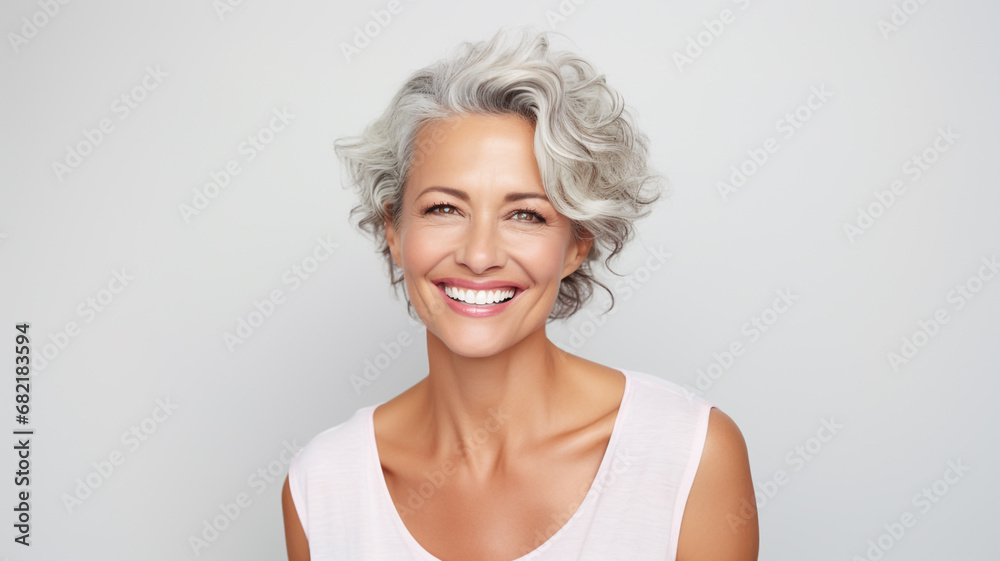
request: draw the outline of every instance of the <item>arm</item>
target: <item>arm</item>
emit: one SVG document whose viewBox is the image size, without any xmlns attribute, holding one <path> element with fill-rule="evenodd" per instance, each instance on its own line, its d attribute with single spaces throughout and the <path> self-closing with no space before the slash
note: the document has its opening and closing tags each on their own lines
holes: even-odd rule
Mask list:
<svg viewBox="0 0 1000 561">
<path fill-rule="evenodd" d="M 289 561 L 310 561 L 310 556 L 307 538 L 303 530 L 293 502 L 287 477 L 282 490 L 282 505 L 287 552 Z"/>
<path fill-rule="evenodd" d="M 756 561 L 758 557 L 759 540 L 757 511 L 746 446 L 742 434 L 732 419 L 714 407 L 710 412 L 706 439 L 702 455 L 683 514 L 676 561 Z"/>
</svg>

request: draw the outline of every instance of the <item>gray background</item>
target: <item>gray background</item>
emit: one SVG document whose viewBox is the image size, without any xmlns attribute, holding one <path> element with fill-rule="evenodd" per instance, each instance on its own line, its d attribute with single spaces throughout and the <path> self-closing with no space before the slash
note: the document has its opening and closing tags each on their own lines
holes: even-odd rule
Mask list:
<svg viewBox="0 0 1000 561">
<path fill-rule="evenodd" d="M 423 333 L 391 295 L 379 255 L 346 221 L 352 194 L 342 189 L 332 143 L 376 118 L 407 74 L 437 59 L 460 41 L 486 39 L 502 25 L 531 24 L 561 32 L 621 90 L 652 140 L 655 165 L 669 178 L 672 194 L 645 223 L 617 267 L 629 276 L 614 313 L 602 321 L 585 313 L 549 328 L 550 338 L 568 350 L 605 364 L 657 374 L 704 395 L 736 420 L 747 439 L 760 508 L 761 559 L 997 559 L 991 534 L 996 524 L 1000 280 L 981 280 L 982 259 L 1000 255 L 998 169 L 998 5 L 989 1 L 693 2 L 592 1 L 471 3 L 399 0 L 400 11 L 384 26 L 369 23 L 388 2 L 243 2 L 227 11 L 221 2 L 69 3 L 48 17 L 43 3 L 21 0 L 0 7 L 3 141 L 0 213 L 0 363 L 0 430 L 14 431 L 14 323 L 30 321 L 35 363 L 31 393 L 31 548 L 13 544 L 13 436 L 0 455 L 0 558 L 21 559 L 283 559 L 279 496 L 288 452 L 362 407 L 391 398 L 427 374 Z M 770 138 L 778 147 L 735 193 L 722 197 L 718 185 Z M 894 367 L 889 359 L 941 309 L 948 319 L 907 363 Z M 180 212 L 232 159 L 241 169 L 196 216 Z M 950 128 L 954 137 L 918 177 L 907 164 Z M 223 337 L 249 317 L 259 324 L 242 344 L 228 346 Z M 378 35 L 350 58 L 342 50 L 367 23 Z M 250 162 L 239 147 L 251 134 L 272 141 Z M 898 180 L 907 189 L 880 213 L 876 196 Z M 88 151 L 84 133 L 106 119 L 115 127 Z M 735 340 L 746 352 L 698 380 Z M 54 170 L 80 142 L 87 156 L 69 173 Z M 253 311 L 276 289 L 284 298 L 261 323 Z M 845 232 L 869 206 L 878 216 L 860 236 Z M 756 315 L 775 322 L 757 339 L 742 327 Z M 783 314 L 769 312 L 779 289 L 798 297 Z M 726 8 L 733 14 L 717 38 L 704 30 Z M 328 259 L 310 262 L 319 239 L 338 245 Z M 687 64 L 676 60 L 700 34 L 705 47 Z M 243 493 L 247 496 L 235 520 L 214 522 Z M 782 119 L 797 110 L 804 123 L 787 139 Z M 290 123 L 271 135 L 271 112 L 285 108 Z M 354 389 L 367 361 L 380 367 L 370 384 Z M 909 515 L 916 523 L 896 539 L 886 529 Z M 954 290 L 961 284 L 979 291 L 959 309 Z M 824 421 L 843 425 L 832 439 L 816 440 Z M 808 108 L 812 87 L 832 92 L 826 101 Z M 294 265 L 312 270 L 297 286 L 287 281 Z M 947 471 L 950 461 L 970 467 L 959 479 Z M 663 250 L 670 258 L 648 263 L 649 250 Z M 125 113 L 121 95 L 143 98 Z M 392 348 L 404 332 L 417 344 Z M 927 488 L 937 502 L 913 497 Z M 133 277 L 123 288 L 114 273 Z"/>
</svg>

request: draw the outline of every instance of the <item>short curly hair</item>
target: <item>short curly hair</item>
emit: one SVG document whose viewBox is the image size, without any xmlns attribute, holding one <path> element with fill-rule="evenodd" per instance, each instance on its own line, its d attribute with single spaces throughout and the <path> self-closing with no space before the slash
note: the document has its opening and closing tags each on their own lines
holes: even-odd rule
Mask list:
<svg viewBox="0 0 1000 561">
<path fill-rule="evenodd" d="M 595 277 L 592 265 L 606 253 L 604 264 L 610 269 L 610 260 L 619 253 L 634 234 L 634 221 L 647 215 L 663 191 L 662 179 L 648 164 L 649 143 L 647 137 L 637 129 L 621 97 L 588 62 L 572 52 L 551 49 L 548 33 L 523 28 L 501 30 L 489 41 L 462 44 L 457 53 L 414 73 L 401 87 L 382 116 L 368 126 L 360 136 L 337 139 L 334 147 L 361 202 L 350 212 L 361 230 L 372 236 L 386 260 L 392 286 L 397 289 L 405 278 L 392 259 L 385 235 L 386 219 L 398 226 L 404 187 L 410 166 L 426 153 L 426 147 L 414 145 L 423 126 L 463 114 L 510 114 L 525 117 L 534 127 L 534 148 L 545 192 L 553 207 L 571 220 L 576 238 L 592 237 L 595 243 L 579 268 L 561 281 L 559 293 L 549 320 L 573 316 L 592 296 L 596 285 L 611 295 L 610 311 L 614 304 L 614 294 Z M 414 314 L 407 295 L 408 312 Z"/>
</svg>

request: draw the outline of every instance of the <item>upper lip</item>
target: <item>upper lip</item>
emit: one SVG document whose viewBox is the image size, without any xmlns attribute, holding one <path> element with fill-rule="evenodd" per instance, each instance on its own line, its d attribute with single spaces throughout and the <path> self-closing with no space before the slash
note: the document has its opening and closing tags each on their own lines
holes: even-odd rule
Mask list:
<svg viewBox="0 0 1000 561">
<path fill-rule="evenodd" d="M 441 278 L 435 280 L 433 284 L 444 284 L 465 289 L 484 290 L 488 290 L 513 287 L 519 290 L 524 290 L 526 286 L 516 282 L 500 280 L 471 280 L 456 278 Z"/>
</svg>

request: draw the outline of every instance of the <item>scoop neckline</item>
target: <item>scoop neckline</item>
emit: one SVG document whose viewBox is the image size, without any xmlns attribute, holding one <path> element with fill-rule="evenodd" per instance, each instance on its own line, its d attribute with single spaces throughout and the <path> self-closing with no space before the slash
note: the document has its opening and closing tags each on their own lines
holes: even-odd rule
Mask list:
<svg viewBox="0 0 1000 561">
<path fill-rule="evenodd" d="M 574 521 L 582 516 L 581 512 L 590 505 L 595 488 L 606 475 L 615 448 L 622 432 L 621 426 L 631 400 L 632 382 L 630 372 L 624 369 L 614 368 L 625 377 L 625 385 L 610 438 L 598 470 L 583 500 L 568 520 L 552 535 L 544 542 L 525 554 L 510 561 L 527 561 L 555 544 L 560 537 L 568 532 Z M 409 547 L 427 561 L 442 561 L 424 548 L 412 535 L 401 518 L 392 499 L 380 462 L 374 428 L 374 410 L 387 401 L 383 401 L 368 407 L 366 415 L 369 459 L 374 461 L 377 477 L 378 493 L 383 506 L 387 506 L 391 513 L 392 523 Z"/>
</svg>

